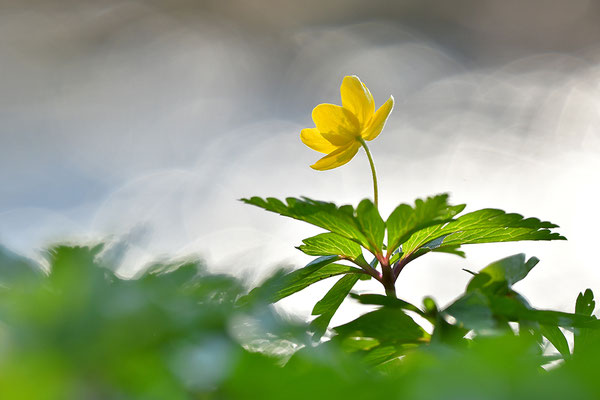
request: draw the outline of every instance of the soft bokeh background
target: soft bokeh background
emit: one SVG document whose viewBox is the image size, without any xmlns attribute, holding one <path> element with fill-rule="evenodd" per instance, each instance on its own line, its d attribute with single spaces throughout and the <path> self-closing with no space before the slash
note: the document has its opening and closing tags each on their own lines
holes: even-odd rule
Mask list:
<svg viewBox="0 0 600 400">
<path fill-rule="evenodd" d="M 392 93 L 397 103 L 385 131 L 371 146 L 380 175 L 381 211 L 385 217 L 399 203 L 448 190 L 456 203 L 468 202 L 468 210 L 490 206 L 556 222 L 569 241 L 466 246 L 467 260 L 439 253 L 411 263 L 398 282 L 399 297 L 418 303 L 427 293 L 444 303 L 457 296 L 470 276 L 460 268 L 479 269 L 495 259 L 523 251 L 543 260 L 519 288 L 534 305 L 572 311 L 577 292 L 589 287 L 600 293 L 600 264 L 596 258 L 600 163 L 600 3 L 590 0 L 550 1 L 541 0 L 379 1 L 165 0 L 45 1 L 0 1 L 0 243 L 17 252 L 34 256 L 40 247 L 59 240 L 125 239 L 130 246 L 121 273 L 127 275 L 156 256 L 200 253 L 216 271 L 230 271 L 255 283 L 279 264 L 300 266 L 310 260 L 292 247 L 316 231 L 310 227 L 239 203 L 237 199 L 254 195 L 299 196 L 354 204 L 371 193 L 370 171 L 363 153 L 343 168 L 321 173 L 308 168 L 320 156 L 299 142 L 300 129 L 312 126 L 311 109 L 320 102 L 339 103 L 339 86 L 344 75 L 357 74 L 371 89 L 379 106 Z M 329 282 L 283 301 L 283 308 L 304 318 Z M 380 290 L 369 282 L 359 289 Z M 348 304 L 337 319 L 348 318 Z"/>
</svg>

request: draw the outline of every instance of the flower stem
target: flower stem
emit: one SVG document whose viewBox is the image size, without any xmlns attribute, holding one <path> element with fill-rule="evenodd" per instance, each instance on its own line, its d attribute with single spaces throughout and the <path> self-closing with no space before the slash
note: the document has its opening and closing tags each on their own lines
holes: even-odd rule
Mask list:
<svg viewBox="0 0 600 400">
<path fill-rule="evenodd" d="M 372 173 L 373 182 L 374 200 L 374 204 L 377 209 L 378 207 L 378 186 L 376 172 L 374 162 L 372 156 L 368 147 L 365 141 L 362 137 L 359 137 L 358 140 L 361 145 L 364 149 L 368 158 L 370 165 Z"/>
</svg>

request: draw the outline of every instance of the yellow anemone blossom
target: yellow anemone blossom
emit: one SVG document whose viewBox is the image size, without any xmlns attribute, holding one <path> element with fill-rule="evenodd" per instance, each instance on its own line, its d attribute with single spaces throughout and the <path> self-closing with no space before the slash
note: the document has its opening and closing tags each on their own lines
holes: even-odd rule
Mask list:
<svg viewBox="0 0 600 400">
<path fill-rule="evenodd" d="M 394 101 L 392 96 L 376 111 L 373 97 L 366 85 L 356 76 L 346 76 L 343 80 L 340 90 L 341 94 L 342 106 L 331 104 L 320 104 L 313 109 L 312 117 L 316 127 L 301 130 L 301 139 L 308 147 L 327 155 L 315 163 L 312 168 L 318 170 L 328 170 L 344 165 L 350 161 L 364 142 L 375 139 L 382 130 L 393 107 Z"/>
</svg>

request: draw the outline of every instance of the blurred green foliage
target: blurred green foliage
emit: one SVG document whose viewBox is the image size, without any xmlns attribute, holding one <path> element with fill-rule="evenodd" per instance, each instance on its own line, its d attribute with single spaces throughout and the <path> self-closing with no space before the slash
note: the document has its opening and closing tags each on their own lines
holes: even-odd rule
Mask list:
<svg viewBox="0 0 600 400">
<path fill-rule="evenodd" d="M 599 398 L 600 392 L 596 377 L 600 348 L 596 319 L 591 316 L 595 306 L 591 290 L 579 295 L 575 314 L 533 310 L 510 287 L 536 263 L 519 255 L 494 263 L 475 275 L 464 294 L 444 309 L 427 297 L 422 307 L 381 295 L 353 295 L 359 302 L 379 308 L 335 329 L 333 339 L 316 345 L 306 324 L 285 320 L 269 304 L 278 297 L 276 281 L 289 279 L 288 274 L 279 273 L 248 297 L 246 288 L 234 277 L 209 273 L 198 259 L 155 263 L 134 279 L 121 279 L 102 255 L 103 245 L 89 246 L 57 246 L 46 251 L 47 269 L 2 248 L 0 254 L 0 399 L 274 399 L 339 398 L 464 399 Z M 542 327 L 555 324 L 559 337 L 568 329 L 575 333 L 575 351 L 567 357 L 549 354 L 549 345 Z M 417 313 L 435 327 L 429 333 L 414 321 Z M 497 299 L 516 299 L 521 306 L 507 305 Z"/>
</svg>

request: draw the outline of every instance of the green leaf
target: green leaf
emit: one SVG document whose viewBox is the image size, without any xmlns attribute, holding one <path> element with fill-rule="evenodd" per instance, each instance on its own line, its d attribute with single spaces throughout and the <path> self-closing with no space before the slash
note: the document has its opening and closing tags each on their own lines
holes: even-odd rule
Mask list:
<svg viewBox="0 0 600 400">
<path fill-rule="evenodd" d="M 465 252 L 459 249 L 461 245 L 447 245 L 449 246 L 444 245 L 446 246 L 432 248 L 431 251 L 435 252 L 446 253 L 456 255 L 460 257 L 465 258 L 466 256 Z"/>
<path fill-rule="evenodd" d="M 358 274 L 354 274 L 350 275 L 346 275 L 340 279 L 314 307 L 311 314 L 319 316 L 310 323 L 311 327 L 314 331 L 315 339 L 320 339 L 327 329 L 328 326 L 331 319 L 350 291 L 359 279 L 360 275 Z"/>
<path fill-rule="evenodd" d="M 491 308 L 495 315 L 501 315 L 512 321 L 530 321 L 537 322 L 544 325 L 550 325 L 568 327 L 599 328 L 600 326 L 595 318 L 588 316 L 555 311 L 531 309 L 515 298 L 490 295 L 489 298 Z"/>
<path fill-rule="evenodd" d="M 600 330 L 598 327 L 594 328 L 586 327 L 582 327 L 573 330 L 574 336 L 574 343 L 573 354 L 577 356 L 585 353 L 589 349 L 593 349 L 600 341 Z M 597 321 L 597 319 L 592 315 L 595 308 L 595 304 L 594 295 L 591 289 L 588 288 L 585 292 L 579 294 L 576 301 L 575 312 L 580 315 L 592 318 Z"/>
<path fill-rule="evenodd" d="M 309 238 L 303 240 L 304 245 L 297 247 L 307 255 L 320 256 L 337 255 L 347 257 L 354 260 L 363 254 L 360 246 L 357 243 L 337 234 L 328 232 Z"/>
<path fill-rule="evenodd" d="M 447 236 L 442 236 L 425 244 L 416 250 L 410 257 L 410 261 L 411 261 L 427 253 L 432 252 L 439 252 L 457 255 L 465 259 L 465 253 L 459 249 L 461 245 L 454 245 L 442 246 L 444 240 Z M 403 254 L 401 253 L 396 253 L 397 257 L 393 257 L 391 260 L 392 263 L 395 262 L 402 257 Z M 407 259 L 409 257 L 403 257 L 403 258 Z"/>
<path fill-rule="evenodd" d="M 532 309 L 525 304 L 516 295 L 506 296 L 500 296 L 483 291 L 478 288 L 470 291 L 446 308 L 445 312 L 464 324 L 468 329 L 493 329 L 498 327 L 498 322 L 508 321 L 521 322 L 535 322 L 543 325 L 600 329 L 600 322 L 593 317 L 556 311 Z"/>
<path fill-rule="evenodd" d="M 362 304 L 371 305 L 379 305 L 388 307 L 393 308 L 398 308 L 407 310 L 412 311 L 416 313 L 421 316 L 425 316 L 422 310 L 412 304 L 400 299 L 378 294 L 364 294 L 360 295 L 355 293 L 349 295 L 354 299 L 358 301 Z"/>
<path fill-rule="evenodd" d="M 406 350 L 401 346 L 385 345 L 381 345 L 369 350 L 363 359 L 366 364 L 373 367 L 389 361 L 396 358 L 400 357 Z"/>
<path fill-rule="evenodd" d="M 432 197 L 428 197 L 426 200 L 416 199 L 414 208 L 407 204 L 402 204 L 395 209 L 390 215 L 386 223 L 388 234 L 388 252 L 390 253 L 407 240 L 412 235 L 416 232 L 430 226 L 449 221 L 454 216 L 459 213 L 464 209 L 465 205 L 451 206 L 447 203 L 448 198 L 448 194 L 442 194 Z"/>
<path fill-rule="evenodd" d="M 568 343 L 563 333 L 558 326 L 548 325 L 540 325 L 540 332 L 543 336 L 547 338 L 550 343 L 555 347 L 564 358 L 569 358 L 571 356 Z"/>
<path fill-rule="evenodd" d="M 481 270 L 469 283 L 466 291 L 469 292 L 478 289 L 497 294 L 503 294 L 515 283 L 526 277 L 529 272 L 540 260 L 534 257 L 526 261 L 526 255 L 521 253 L 493 262 Z"/>
<path fill-rule="evenodd" d="M 464 215 L 450 222 L 433 225 L 417 231 L 407 241 L 402 244 L 403 258 L 414 258 L 416 252 L 424 246 L 430 250 L 447 247 L 455 248 L 460 245 L 480 243 L 505 242 L 525 240 L 567 240 L 562 236 L 549 230 L 558 226 L 535 218 L 525 218 L 518 214 L 508 214 L 501 210 L 495 209 L 482 209 Z"/>
<path fill-rule="evenodd" d="M 367 351 L 379 345 L 379 342 L 375 339 L 369 338 L 346 337 L 336 342 L 345 350 L 350 353 L 360 351 Z"/>
<path fill-rule="evenodd" d="M 379 214 L 378 210 L 370 200 L 364 199 L 359 204 L 356 211 L 356 216 L 362 232 L 364 233 L 372 247 L 376 249 L 382 249 L 385 232 L 385 223 Z"/>
<path fill-rule="evenodd" d="M 488 299 L 481 291 L 477 290 L 466 294 L 455 301 L 443 311 L 453 317 L 468 329 L 492 329 L 497 327 L 497 323 L 492 312 Z"/>
<path fill-rule="evenodd" d="M 580 293 L 577 298 L 576 302 L 575 313 L 580 314 L 591 316 L 595 308 L 594 294 L 593 294 L 592 290 L 588 288 L 584 293 Z"/>
<path fill-rule="evenodd" d="M 376 339 L 381 343 L 418 343 L 428 335 L 411 317 L 406 314 L 399 308 L 392 308 L 384 307 L 368 313 L 346 324 L 339 326 L 333 329 L 342 337 L 367 337 Z"/>
<path fill-rule="evenodd" d="M 364 232 L 358 217 L 352 206 L 346 205 L 339 207 L 332 203 L 318 201 L 303 197 L 299 199 L 290 197 L 286 199 L 286 203 L 274 198 L 269 198 L 263 199 L 259 197 L 253 197 L 249 199 L 240 199 L 245 203 L 257 206 L 268 211 L 279 213 L 281 215 L 304 221 L 322 228 L 356 242 L 375 254 L 382 251 L 378 248 L 372 239 L 378 239 L 377 233 L 368 233 Z M 363 206 L 364 210 L 361 214 L 361 219 L 362 223 L 375 227 L 377 226 L 376 218 L 367 206 Z M 363 200 L 362 203 L 369 200 Z"/>
<path fill-rule="evenodd" d="M 286 274 L 277 274 L 269 279 L 260 286 L 252 290 L 243 301 L 247 301 L 253 298 L 258 298 L 264 301 L 274 303 L 299 291 L 319 281 L 335 276 L 345 274 L 365 274 L 360 269 L 344 265 L 336 264 L 331 264 L 340 258 L 336 256 L 324 256 L 316 259 L 302 268 Z"/>
<path fill-rule="evenodd" d="M 33 261 L 29 259 L 11 251 L 0 244 L 0 287 L 6 286 L 20 282 L 31 280 L 36 280 L 44 277 L 43 268 Z"/>
</svg>

